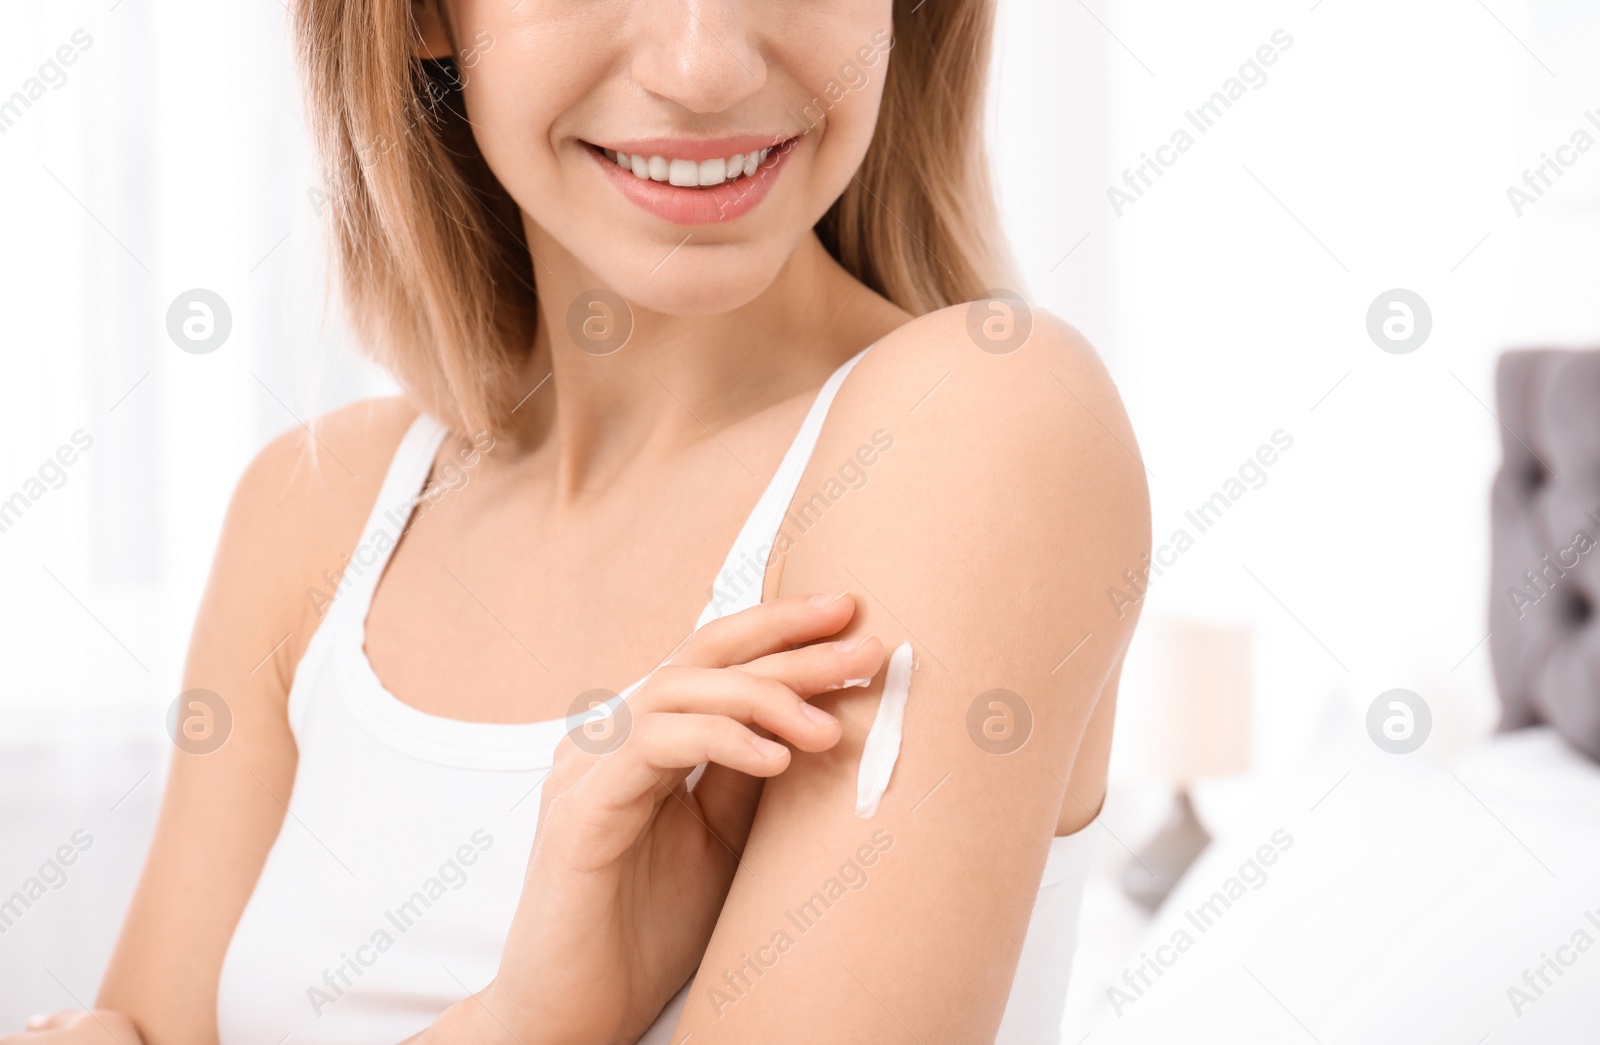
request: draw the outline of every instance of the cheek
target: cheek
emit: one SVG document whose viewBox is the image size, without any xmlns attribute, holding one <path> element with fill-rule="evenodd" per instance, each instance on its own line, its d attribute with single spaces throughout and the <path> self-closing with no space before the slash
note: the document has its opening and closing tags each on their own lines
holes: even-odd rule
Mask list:
<svg viewBox="0 0 1600 1045">
<path fill-rule="evenodd" d="M 579 82 L 579 71 L 562 69 L 564 59 L 541 47 L 526 47 L 513 51 L 503 38 L 465 74 L 463 97 L 474 140 L 495 177 L 527 211 L 534 209 L 529 205 L 551 191 L 557 174 L 557 159 L 552 150 L 551 128 L 564 109 L 578 101 L 565 93 L 564 85 Z M 530 75 L 529 70 L 545 70 L 544 76 Z"/>
<path fill-rule="evenodd" d="M 586 95 L 597 88 L 611 59 L 603 41 L 615 39 L 616 5 L 560 0 L 523 0 L 520 4 L 495 0 L 457 0 L 452 13 L 465 106 L 479 149 L 502 184 L 525 196 L 517 187 L 547 189 L 555 159 L 551 151 L 552 128 L 564 113 L 582 106 Z"/>
<path fill-rule="evenodd" d="M 893 38 L 887 10 L 875 12 L 877 4 L 864 4 L 851 12 L 827 3 L 805 31 L 784 37 L 798 43 L 785 49 L 785 61 L 803 92 L 802 107 L 791 110 L 801 127 L 826 131 L 830 155 L 837 149 L 858 156 L 864 154 L 874 129 L 891 60 Z"/>
</svg>

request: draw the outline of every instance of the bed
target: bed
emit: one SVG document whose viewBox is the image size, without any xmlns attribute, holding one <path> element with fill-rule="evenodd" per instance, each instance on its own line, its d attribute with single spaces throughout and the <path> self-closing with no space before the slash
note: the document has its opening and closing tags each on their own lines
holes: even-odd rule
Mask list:
<svg viewBox="0 0 1600 1045">
<path fill-rule="evenodd" d="M 1501 718 L 1496 732 L 1446 761 L 1422 751 L 1396 757 L 1372 744 L 1360 715 L 1342 715 L 1321 747 L 1255 795 L 1183 877 L 1094 1005 L 1090 1042 L 1283 1043 L 1554 1045 L 1600 1042 L 1600 620 L 1593 611 L 1600 598 L 1600 463 L 1600 352 L 1528 351 L 1503 355 L 1496 378 L 1504 457 L 1492 491 L 1490 648 Z"/>
</svg>

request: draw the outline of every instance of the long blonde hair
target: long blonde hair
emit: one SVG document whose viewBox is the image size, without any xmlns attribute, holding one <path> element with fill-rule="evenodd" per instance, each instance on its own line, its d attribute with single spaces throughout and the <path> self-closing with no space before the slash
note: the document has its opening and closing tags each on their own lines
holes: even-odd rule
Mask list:
<svg viewBox="0 0 1600 1045">
<path fill-rule="evenodd" d="M 537 313 L 533 269 L 518 207 L 489 169 L 472 136 L 453 81 L 454 63 L 418 60 L 412 49 L 417 32 L 406 0 L 294 0 L 293 31 L 312 129 L 326 172 L 335 259 L 353 323 L 364 346 L 429 412 L 459 432 L 501 431 L 521 393 L 510 379 L 532 345 Z M 1010 254 L 999 231 L 984 144 L 983 113 L 996 0 L 895 0 L 895 31 L 875 134 L 856 177 L 815 228 L 827 251 L 860 281 L 914 316 L 979 297 L 988 289 L 1014 286 Z"/>
</svg>

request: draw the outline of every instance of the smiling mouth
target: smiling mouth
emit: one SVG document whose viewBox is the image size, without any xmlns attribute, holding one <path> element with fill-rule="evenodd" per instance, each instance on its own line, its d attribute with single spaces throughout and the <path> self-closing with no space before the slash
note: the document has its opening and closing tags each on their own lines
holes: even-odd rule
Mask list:
<svg viewBox="0 0 1600 1045">
<path fill-rule="evenodd" d="M 586 146 L 617 166 L 632 173 L 638 179 L 686 189 L 708 189 L 742 182 L 754 177 L 774 152 L 788 148 L 799 136 L 795 136 L 762 149 L 712 159 L 696 160 L 660 155 L 630 154 L 585 142 Z"/>
</svg>

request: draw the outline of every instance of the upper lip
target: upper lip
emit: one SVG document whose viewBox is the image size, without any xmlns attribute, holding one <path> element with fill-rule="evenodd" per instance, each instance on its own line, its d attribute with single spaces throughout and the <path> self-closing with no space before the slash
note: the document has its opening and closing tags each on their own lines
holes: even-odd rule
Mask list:
<svg viewBox="0 0 1600 1045">
<path fill-rule="evenodd" d="M 737 154 L 746 154 L 782 144 L 794 135 L 768 134 L 735 135 L 715 138 L 664 137 L 621 140 L 589 141 L 595 146 L 630 155 L 656 156 L 697 161 L 731 157 Z"/>
</svg>

